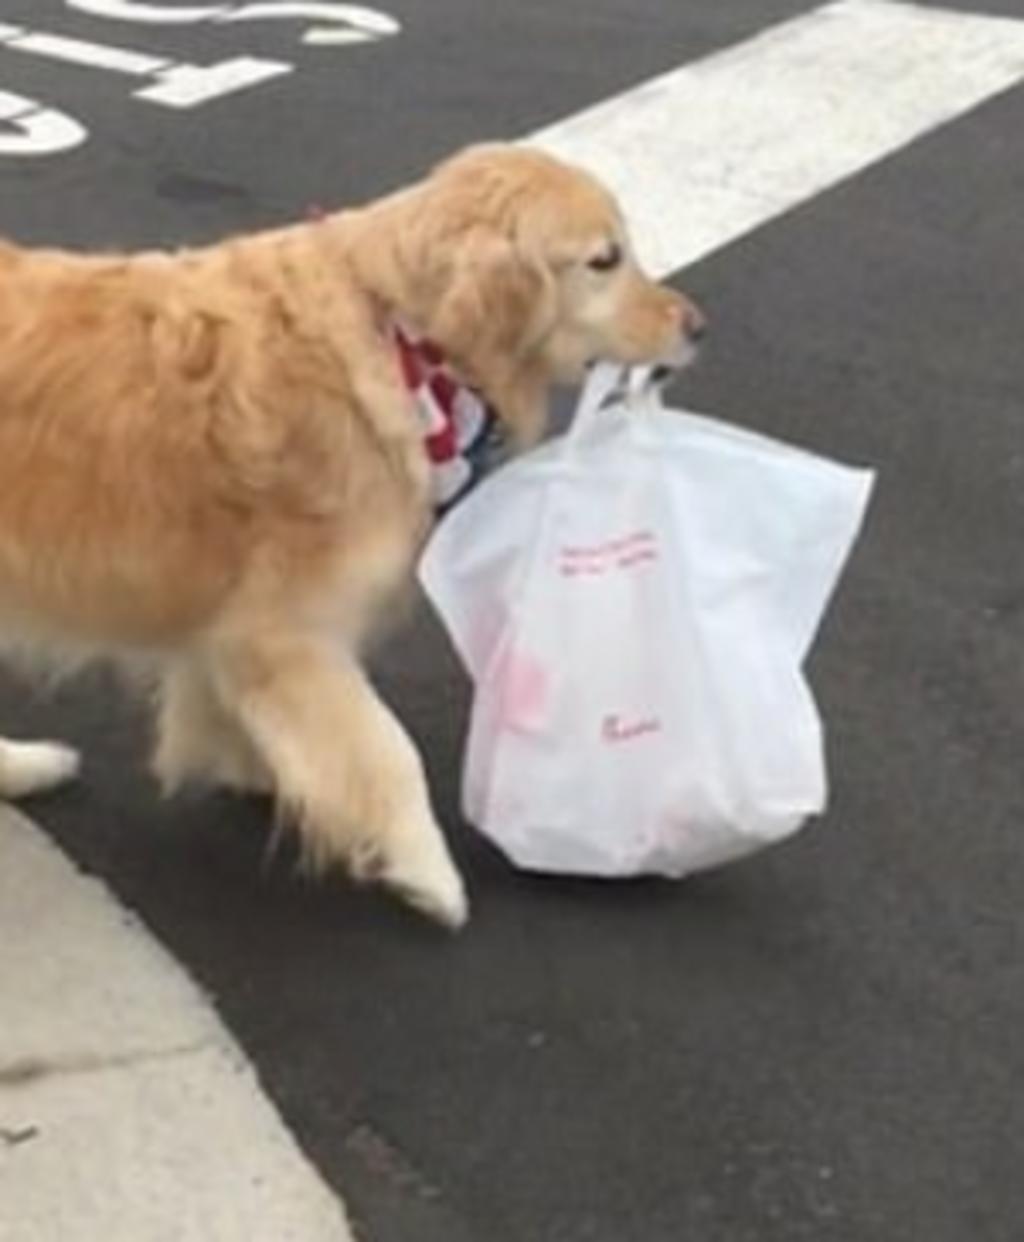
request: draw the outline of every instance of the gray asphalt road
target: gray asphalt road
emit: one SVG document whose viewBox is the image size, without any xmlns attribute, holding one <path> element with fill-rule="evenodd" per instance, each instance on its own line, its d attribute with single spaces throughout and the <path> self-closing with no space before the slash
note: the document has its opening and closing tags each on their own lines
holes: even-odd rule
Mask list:
<svg viewBox="0 0 1024 1242">
<path fill-rule="evenodd" d="M 20 732 L 59 733 L 85 746 L 91 762 L 83 785 L 30 809 L 73 856 L 108 879 L 210 991 L 305 1148 L 375 1242 L 1016 1242 L 1024 1233 L 1024 1084 L 1022 924 L 1024 795 L 1024 401 L 1023 91 L 1015 90 L 719 253 L 684 275 L 715 321 L 713 348 L 677 394 L 695 407 L 881 470 L 870 523 L 826 627 L 811 671 L 829 727 L 834 802 L 826 819 L 790 844 L 737 867 L 680 885 L 559 883 L 518 877 L 458 822 L 457 778 L 468 691 L 441 634 L 424 614 L 380 656 L 381 680 L 426 750 L 436 796 L 474 888 L 477 917 L 465 937 L 450 942 L 388 903 L 338 886 L 308 888 L 281 857 L 265 866 L 268 830 L 261 808 L 223 798 L 159 805 L 140 763 L 145 730 L 140 710 L 101 673 L 44 699 L 0 678 L 0 721 Z M 4 0 L 1 19 L 205 62 L 245 52 L 295 63 L 296 73 L 185 114 L 131 99 L 128 78 L 0 50 L 0 87 L 72 114 L 90 130 L 86 144 L 58 158 L 0 161 L 0 229 L 20 239 L 107 245 L 189 242 L 302 214 L 308 205 L 364 198 L 413 175 L 467 139 L 517 135 L 807 7 L 781 0 L 597 0 L 487 7 L 469 0 L 393 4 L 406 29 L 398 38 L 328 54 L 297 44 L 297 25 L 134 27 L 70 12 L 54 0 Z M 1022 0 L 985 7 L 1024 18 Z"/>
</svg>

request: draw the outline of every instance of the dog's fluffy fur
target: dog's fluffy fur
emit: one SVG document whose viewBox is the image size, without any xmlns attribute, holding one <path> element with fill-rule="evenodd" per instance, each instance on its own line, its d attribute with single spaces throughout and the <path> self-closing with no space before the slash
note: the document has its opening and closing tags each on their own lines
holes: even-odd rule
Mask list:
<svg viewBox="0 0 1024 1242">
<path fill-rule="evenodd" d="M 578 376 L 589 358 L 678 363 L 700 315 L 685 299 L 646 280 L 631 257 L 619 212 L 608 194 L 586 174 L 525 148 L 494 146 L 465 151 L 410 189 L 360 209 L 190 252 L 86 257 L 0 244 L 0 632 L 58 650 L 156 656 L 162 673 L 155 771 L 168 789 L 194 777 L 273 793 L 298 826 L 311 859 L 389 884 L 419 908 L 454 926 L 466 919 L 466 896 L 432 812 L 420 756 L 396 719 L 375 695 L 358 663 L 358 652 L 388 596 L 406 579 L 430 520 L 428 467 L 418 418 L 402 380 L 388 329 L 398 315 L 438 341 L 468 381 L 481 386 L 518 442 L 528 444 L 541 434 L 549 384 Z M 63 747 L 0 741 L 0 796 L 14 797 L 56 783 L 75 770 L 75 756 Z"/>
</svg>

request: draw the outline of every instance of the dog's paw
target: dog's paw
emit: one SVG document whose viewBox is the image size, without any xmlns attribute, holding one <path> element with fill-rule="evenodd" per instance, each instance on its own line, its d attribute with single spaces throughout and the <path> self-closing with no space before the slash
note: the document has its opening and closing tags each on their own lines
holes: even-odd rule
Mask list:
<svg viewBox="0 0 1024 1242">
<path fill-rule="evenodd" d="M 54 788 L 73 778 L 80 770 L 80 757 L 74 749 L 57 743 L 45 742 L 16 742 L 4 739 L 0 741 L 0 796 L 15 799 Z"/>
<path fill-rule="evenodd" d="M 441 830 L 434 823 L 417 823 L 414 829 L 396 834 L 385 842 L 368 843 L 364 853 L 350 859 L 350 869 L 355 878 L 380 884 L 417 911 L 452 931 L 460 930 L 469 918 L 469 902 L 464 883 L 450 856 Z"/>
<path fill-rule="evenodd" d="M 458 931 L 467 923 L 470 911 L 468 898 L 463 880 L 449 860 L 444 868 L 430 867 L 426 868 L 394 866 L 382 875 L 382 882 L 411 907 L 452 931 Z"/>
</svg>

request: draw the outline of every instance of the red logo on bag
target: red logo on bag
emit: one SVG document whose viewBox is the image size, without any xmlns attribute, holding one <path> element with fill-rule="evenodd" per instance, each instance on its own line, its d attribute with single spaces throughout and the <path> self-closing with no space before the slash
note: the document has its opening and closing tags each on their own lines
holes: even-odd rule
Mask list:
<svg viewBox="0 0 1024 1242">
<path fill-rule="evenodd" d="M 624 721 L 618 714 L 610 714 L 602 720 L 601 732 L 602 740 L 610 744 L 617 744 L 662 732 L 662 722 L 656 718 L 645 718 L 632 721 Z"/>
<path fill-rule="evenodd" d="M 563 577 L 595 576 L 602 575 L 612 570 L 630 569 L 658 560 L 658 549 L 656 535 L 648 529 L 640 529 L 618 538 L 607 540 L 597 544 L 563 546 L 559 551 L 559 569 Z"/>
</svg>

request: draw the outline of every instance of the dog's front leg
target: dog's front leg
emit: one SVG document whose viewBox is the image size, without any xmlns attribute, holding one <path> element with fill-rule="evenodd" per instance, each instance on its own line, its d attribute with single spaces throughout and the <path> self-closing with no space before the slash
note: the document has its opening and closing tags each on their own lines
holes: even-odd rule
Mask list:
<svg viewBox="0 0 1024 1242">
<path fill-rule="evenodd" d="M 153 759 L 153 771 L 166 795 L 193 779 L 204 780 L 244 793 L 270 793 L 274 780 L 239 721 L 233 718 L 219 698 L 201 656 L 181 656 L 169 663 L 161 675 L 156 747 Z"/>
<path fill-rule="evenodd" d="M 407 733 L 376 694 L 357 662 L 319 635 L 279 631 L 221 641 L 210 659 L 217 691 L 228 710 L 240 720 L 272 774 L 283 810 L 295 817 L 309 861 L 322 869 L 341 861 L 355 878 L 382 882 L 424 913 L 454 928 L 465 922 L 468 910 L 464 888 L 432 811 L 421 758 Z"/>
</svg>

